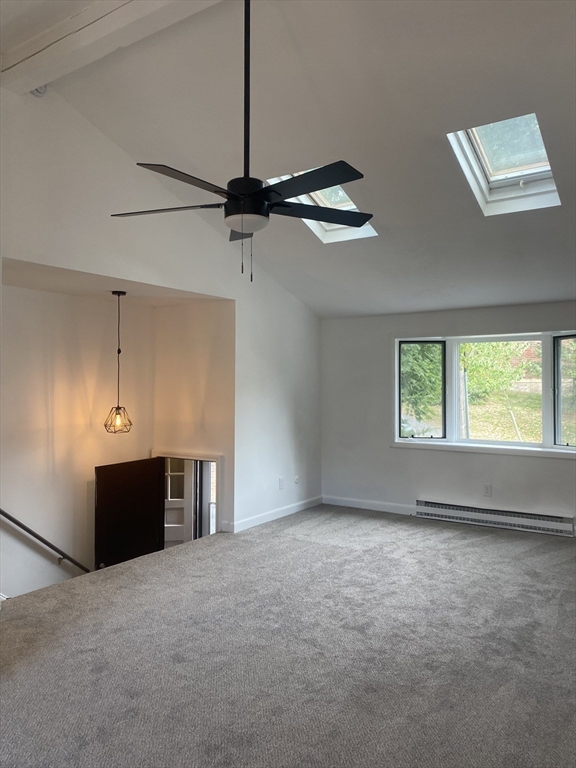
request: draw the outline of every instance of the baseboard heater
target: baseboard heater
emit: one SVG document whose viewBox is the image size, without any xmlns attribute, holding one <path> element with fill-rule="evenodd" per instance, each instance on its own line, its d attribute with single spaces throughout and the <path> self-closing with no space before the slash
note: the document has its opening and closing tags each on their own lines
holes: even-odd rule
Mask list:
<svg viewBox="0 0 576 768">
<path fill-rule="evenodd" d="M 506 528 L 532 532 L 566 536 L 574 536 L 574 522 L 572 518 L 553 515 L 543 515 L 482 508 L 421 500 L 416 500 L 417 509 L 416 516 L 446 521 L 493 527 Z"/>
</svg>

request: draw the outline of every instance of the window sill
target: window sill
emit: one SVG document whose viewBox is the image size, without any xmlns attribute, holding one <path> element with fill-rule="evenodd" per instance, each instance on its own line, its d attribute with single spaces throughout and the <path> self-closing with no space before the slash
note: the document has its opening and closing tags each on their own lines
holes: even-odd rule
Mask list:
<svg viewBox="0 0 576 768">
<path fill-rule="evenodd" d="M 424 449 L 458 451 L 477 453 L 486 453 L 500 455 L 529 456 L 535 456 L 542 458 L 576 459 L 576 447 L 566 448 L 561 447 L 555 448 L 533 447 L 514 445 L 501 445 L 481 443 L 448 442 L 442 439 L 429 439 L 425 440 L 405 439 L 393 441 L 392 447 L 396 447 L 412 449 Z"/>
</svg>

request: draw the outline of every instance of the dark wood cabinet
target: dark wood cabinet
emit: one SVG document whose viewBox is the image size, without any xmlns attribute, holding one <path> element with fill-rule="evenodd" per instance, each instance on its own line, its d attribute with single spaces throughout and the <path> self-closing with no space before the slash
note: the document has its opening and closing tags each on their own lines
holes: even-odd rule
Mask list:
<svg viewBox="0 0 576 768">
<path fill-rule="evenodd" d="M 95 568 L 101 568 L 164 549 L 165 523 L 165 459 L 161 457 L 151 458 L 96 467 L 95 536 Z"/>
</svg>

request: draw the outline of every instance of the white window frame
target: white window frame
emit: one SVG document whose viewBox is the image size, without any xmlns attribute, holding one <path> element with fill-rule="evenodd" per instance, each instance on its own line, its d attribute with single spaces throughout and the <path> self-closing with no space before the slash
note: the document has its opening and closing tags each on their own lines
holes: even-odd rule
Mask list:
<svg viewBox="0 0 576 768">
<path fill-rule="evenodd" d="M 559 341 L 565 339 L 575 338 L 575 334 L 565 333 L 554 335 L 552 341 L 553 347 L 552 351 L 553 359 L 552 385 L 554 389 L 554 406 L 553 422 L 554 438 L 555 444 L 561 447 L 570 447 L 560 443 L 556 443 L 556 437 L 562 430 L 558 428 L 558 422 L 562 419 L 561 408 L 558 407 L 561 401 L 561 391 L 562 385 L 561 378 L 560 357 L 556 350 L 560 346 Z"/>
<path fill-rule="evenodd" d="M 575 331 L 555 331 L 530 334 L 453 337 L 405 337 L 395 339 L 394 394 L 394 439 L 392 444 L 399 447 L 404 446 L 497 453 L 520 453 L 528 455 L 540 455 L 576 457 L 576 446 L 555 445 L 556 396 L 554 378 L 554 339 L 560 337 L 571 337 Z M 459 437 L 459 345 L 468 342 L 505 342 L 508 341 L 539 341 L 542 346 L 542 443 L 536 443 L 505 441 L 490 441 Z M 445 390 L 444 394 L 445 414 L 445 438 L 400 437 L 400 342 L 426 342 L 445 342 Z"/>
<path fill-rule="evenodd" d="M 466 129 L 446 135 L 473 193 L 484 215 L 488 216 L 557 206 L 561 203 L 551 171 L 542 171 L 529 174 L 511 174 L 490 183 Z"/>
</svg>

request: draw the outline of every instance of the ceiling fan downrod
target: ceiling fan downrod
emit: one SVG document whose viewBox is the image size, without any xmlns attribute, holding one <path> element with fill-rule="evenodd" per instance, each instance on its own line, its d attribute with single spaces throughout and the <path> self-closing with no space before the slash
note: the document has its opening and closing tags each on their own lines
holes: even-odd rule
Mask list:
<svg viewBox="0 0 576 768">
<path fill-rule="evenodd" d="M 227 183 L 227 189 L 233 196 L 224 204 L 225 223 L 235 232 L 242 236 L 251 234 L 262 229 L 269 223 L 270 209 L 269 201 L 254 195 L 266 186 L 264 180 L 250 177 L 250 85 L 251 63 L 251 5 L 250 0 L 244 0 L 244 128 L 243 177 L 232 179 Z"/>
<path fill-rule="evenodd" d="M 244 153 L 243 176 L 229 181 L 226 189 L 235 196 L 226 202 L 224 206 L 225 222 L 232 230 L 242 235 L 262 230 L 269 222 L 270 210 L 270 203 L 253 195 L 265 187 L 265 181 L 250 177 L 250 69 L 251 57 L 250 42 L 251 38 L 250 11 L 250 0 L 244 0 Z"/>
<path fill-rule="evenodd" d="M 245 0 L 244 11 L 244 114 L 244 177 L 249 177 L 250 129 L 250 0 Z"/>
</svg>

